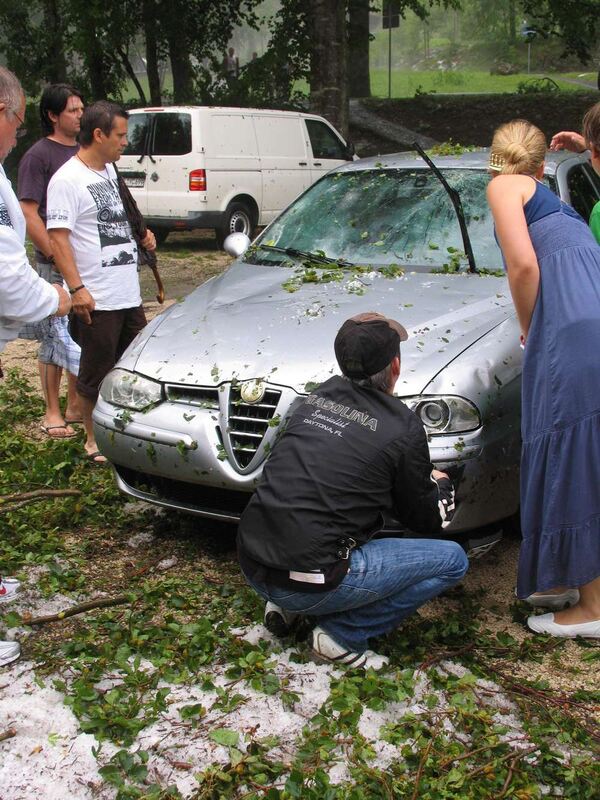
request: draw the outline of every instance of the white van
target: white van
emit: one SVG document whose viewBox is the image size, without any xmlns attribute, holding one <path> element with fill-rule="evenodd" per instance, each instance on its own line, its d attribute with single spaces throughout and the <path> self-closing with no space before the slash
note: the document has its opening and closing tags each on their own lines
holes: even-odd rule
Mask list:
<svg viewBox="0 0 600 800">
<path fill-rule="evenodd" d="M 130 110 L 127 147 L 117 165 L 149 226 L 162 242 L 170 231 L 214 227 L 219 243 L 231 232 L 241 231 L 251 236 L 256 225 L 265 226 L 297 196 L 324 173 L 354 157 L 354 150 L 324 118 L 299 112 L 219 107 L 173 106 Z"/>
</svg>

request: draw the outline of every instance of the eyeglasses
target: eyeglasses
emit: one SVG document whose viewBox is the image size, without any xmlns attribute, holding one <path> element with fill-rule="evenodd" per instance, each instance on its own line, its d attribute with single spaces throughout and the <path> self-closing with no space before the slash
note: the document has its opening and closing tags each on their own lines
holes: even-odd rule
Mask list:
<svg viewBox="0 0 600 800">
<path fill-rule="evenodd" d="M 27 130 L 24 126 L 24 121 L 19 114 L 15 111 L 10 111 L 5 107 L 1 110 L 7 113 L 12 114 L 18 121 L 21 127 L 15 131 L 15 137 L 19 139 L 23 137 L 27 134 Z"/>
<path fill-rule="evenodd" d="M 23 127 L 24 125 L 24 121 L 16 111 L 11 112 L 17 119 L 21 127 L 16 131 L 16 138 L 20 138 L 24 137 L 27 133 L 27 128 Z"/>
</svg>

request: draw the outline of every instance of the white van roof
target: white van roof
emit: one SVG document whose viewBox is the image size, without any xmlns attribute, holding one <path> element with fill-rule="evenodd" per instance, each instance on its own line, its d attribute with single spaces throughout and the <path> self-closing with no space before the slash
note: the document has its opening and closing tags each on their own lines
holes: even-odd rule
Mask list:
<svg viewBox="0 0 600 800">
<path fill-rule="evenodd" d="M 189 112 L 195 110 L 208 110 L 225 112 L 229 113 L 233 112 L 248 113 L 258 113 L 266 115 L 281 115 L 319 117 L 319 115 L 299 111 L 238 107 L 203 106 L 195 105 L 176 105 L 171 106 L 153 106 L 128 109 L 129 114 L 137 113 L 182 112 Z"/>
</svg>

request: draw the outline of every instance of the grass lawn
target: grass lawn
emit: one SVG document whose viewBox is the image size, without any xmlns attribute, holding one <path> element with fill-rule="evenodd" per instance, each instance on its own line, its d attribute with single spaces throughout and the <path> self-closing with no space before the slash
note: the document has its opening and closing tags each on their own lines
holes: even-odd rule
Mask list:
<svg viewBox="0 0 600 800">
<path fill-rule="evenodd" d="M 541 73 L 532 74 L 522 73 L 507 76 L 490 75 L 489 71 L 479 70 L 441 71 L 437 70 L 392 70 L 392 98 L 413 97 L 418 90 L 424 93 L 452 94 L 473 93 L 514 93 L 523 82 L 546 76 Z M 548 73 L 561 90 L 570 92 L 581 91 L 582 87 L 564 80 L 563 78 L 582 80 L 595 84 L 596 72 Z M 373 97 L 388 97 L 388 74 L 386 69 L 371 69 L 371 89 Z M 123 100 L 139 102 L 138 92 L 132 82 L 129 80 L 123 92 Z M 305 81 L 297 81 L 294 86 L 294 90 L 308 94 L 310 85 Z M 169 72 L 165 77 L 163 88 L 166 92 L 172 93 L 172 78 Z M 147 78 L 142 76 L 140 82 L 147 96 L 149 96 Z"/>
<path fill-rule="evenodd" d="M 509 93 L 516 92 L 520 84 L 531 79 L 542 77 L 542 75 L 521 73 L 506 76 L 498 75 L 490 75 L 488 71 L 467 70 L 453 71 L 396 71 L 392 70 L 392 97 L 413 97 L 418 90 L 425 93 L 433 92 L 446 94 L 477 93 Z M 371 70 L 371 89 L 374 97 L 388 97 L 388 70 Z M 563 91 L 577 91 L 582 88 L 562 80 L 562 74 L 552 74 L 547 77 L 551 77 Z M 565 77 L 579 77 L 580 73 L 573 73 Z"/>
</svg>

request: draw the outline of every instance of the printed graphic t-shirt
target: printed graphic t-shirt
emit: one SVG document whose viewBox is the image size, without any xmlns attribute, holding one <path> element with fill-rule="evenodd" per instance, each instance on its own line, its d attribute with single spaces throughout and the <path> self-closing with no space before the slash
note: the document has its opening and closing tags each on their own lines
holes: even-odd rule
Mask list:
<svg viewBox="0 0 600 800">
<path fill-rule="evenodd" d="M 92 170 L 75 157 L 67 161 L 55 174 L 48 185 L 46 217 L 48 229 L 68 229 L 70 233 L 70 243 L 82 282 L 90 292 L 96 303 L 96 310 L 115 310 L 139 306 L 141 302 L 137 265 L 137 247 L 119 194 L 116 173 L 111 163 L 101 171 Z"/>
</svg>

